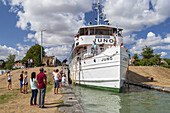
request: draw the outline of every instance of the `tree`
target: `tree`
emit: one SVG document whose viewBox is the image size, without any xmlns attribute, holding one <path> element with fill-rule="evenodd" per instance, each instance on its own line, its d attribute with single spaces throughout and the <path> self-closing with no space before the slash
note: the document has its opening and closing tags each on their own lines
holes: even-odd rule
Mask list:
<svg viewBox="0 0 170 113">
<path fill-rule="evenodd" d="M 153 52 L 154 50 L 149 46 L 144 46 L 146 47 L 142 49 L 143 53 L 142 51 L 141 56 L 143 56 L 144 59 L 149 59 L 153 57 L 154 56 Z"/>
<path fill-rule="evenodd" d="M 137 53 L 136 52 L 132 58 L 134 58 L 136 60 L 140 59 L 139 58 Z"/>
<path fill-rule="evenodd" d="M 12 69 L 12 67 L 16 57 L 15 55 L 10 55 L 7 57 L 6 66 L 5 64 L 5 69 Z"/>
<path fill-rule="evenodd" d="M 34 65 L 36 66 L 40 66 L 41 64 L 41 45 L 37 44 L 36 44 L 30 48 L 27 52 L 25 57 L 23 58 L 22 62 L 23 62 L 27 59 L 33 59 L 34 61 Z M 43 47 L 42 49 L 42 54 L 43 58 L 45 56 L 45 52 Z"/>
<path fill-rule="evenodd" d="M 147 62 L 146 61 L 147 64 L 145 65 L 149 65 L 149 59 L 155 56 L 154 55 L 153 52 L 155 51 L 149 46 L 144 46 L 146 47 L 141 50 L 144 52 L 141 53 L 141 57 L 142 55 L 144 60 L 145 58 Z"/>
</svg>

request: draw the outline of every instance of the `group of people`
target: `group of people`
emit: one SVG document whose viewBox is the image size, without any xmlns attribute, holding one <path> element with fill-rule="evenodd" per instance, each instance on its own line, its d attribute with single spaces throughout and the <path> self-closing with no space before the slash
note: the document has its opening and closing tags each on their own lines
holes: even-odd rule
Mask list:
<svg viewBox="0 0 170 113">
<path fill-rule="evenodd" d="M 129 65 L 132 65 L 132 62 L 134 67 L 135 65 L 135 58 L 131 58 L 133 59 L 129 58 Z"/>
<path fill-rule="evenodd" d="M 34 60 L 32 59 L 26 59 L 24 63 L 26 68 L 30 67 L 34 67 Z"/>
<path fill-rule="evenodd" d="M 19 76 L 20 86 L 20 93 L 28 94 L 26 93 L 28 93 L 27 89 L 28 85 L 28 78 L 27 71 L 23 72 L 25 71 L 21 71 L 20 78 Z M 23 90 L 22 92 L 22 88 L 23 86 Z"/>
<path fill-rule="evenodd" d="M 53 66 L 57 67 L 58 66 L 57 61 L 59 59 L 55 58 L 57 59 L 52 58 L 50 60 L 49 58 L 46 62 L 47 66 L 50 67 L 48 66 Z"/>
<path fill-rule="evenodd" d="M 62 71 L 58 72 L 60 71 L 57 69 L 53 71 L 52 75 L 54 87 L 54 94 L 58 94 L 58 89 L 61 87 L 65 87 L 66 80 L 66 76 L 64 72 Z"/>
<path fill-rule="evenodd" d="M 45 96 L 46 92 L 47 80 L 47 75 L 43 68 L 40 68 L 40 73 L 36 75 L 36 72 L 32 72 L 31 75 L 30 79 L 30 83 L 32 95 L 30 101 L 30 106 L 38 106 L 41 108 L 45 108 L 44 105 Z M 53 71 L 52 76 L 54 87 L 54 94 L 58 94 L 58 89 L 61 87 L 65 87 L 66 80 L 66 76 L 64 72 L 62 71 L 60 71 L 57 69 Z M 28 72 L 26 71 L 21 71 L 21 73 L 19 77 L 20 85 L 20 93 L 27 94 L 28 94 L 27 88 L 28 86 Z M 8 83 L 8 89 L 11 90 L 12 90 L 12 74 L 10 74 L 10 71 L 8 71 L 6 77 L 7 75 Z M 39 105 L 38 105 L 36 99 L 37 101 L 37 94 L 39 94 Z M 23 91 L 22 89 L 23 87 Z M 34 103 L 33 101 L 34 99 Z"/>
</svg>

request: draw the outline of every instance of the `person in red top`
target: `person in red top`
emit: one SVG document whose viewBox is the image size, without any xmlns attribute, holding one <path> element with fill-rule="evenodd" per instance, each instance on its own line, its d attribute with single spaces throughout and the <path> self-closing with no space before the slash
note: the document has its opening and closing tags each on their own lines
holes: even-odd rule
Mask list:
<svg viewBox="0 0 170 113">
<path fill-rule="evenodd" d="M 125 48 L 125 47 L 122 42 L 120 46 L 121 47 Z"/>
<path fill-rule="evenodd" d="M 45 108 L 44 105 L 45 96 L 46 90 L 46 86 L 47 82 L 46 79 L 46 75 L 44 73 L 44 69 L 42 68 L 40 68 L 40 72 L 37 76 L 38 85 L 39 93 L 38 91 L 39 95 L 39 107 L 41 108 Z"/>
</svg>

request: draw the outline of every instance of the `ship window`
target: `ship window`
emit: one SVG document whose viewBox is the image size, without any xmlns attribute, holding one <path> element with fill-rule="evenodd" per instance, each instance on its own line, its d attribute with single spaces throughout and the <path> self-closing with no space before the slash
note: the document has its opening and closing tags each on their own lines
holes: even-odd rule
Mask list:
<svg viewBox="0 0 170 113">
<path fill-rule="evenodd" d="M 84 29 L 80 29 L 80 35 L 84 35 Z"/>
<path fill-rule="evenodd" d="M 104 35 L 109 35 L 109 34 L 108 30 L 104 30 Z"/>
<path fill-rule="evenodd" d="M 109 30 L 109 35 L 112 35 L 112 30 Z"/>
<path fill-rule="evenodd" d="M 103 30 L 99 30 L 99 35 L 103 35 Z"/>
<path fill-rule="evenodd" d="M 88 31 L 86 27 L 84 30 L 84 32 L 85 34 L 83 35 L 88 35 Z"/>
<path fill-rule="evenodd" d="M 94 30 L 92 29 L 90 29 L 90 35 L 94 35 Z"/>
<path fill-rule="evenodd" d="M 99 30 L 95 30 L 95 35 L 98 35 L 99 34 Z"/>
</svg>

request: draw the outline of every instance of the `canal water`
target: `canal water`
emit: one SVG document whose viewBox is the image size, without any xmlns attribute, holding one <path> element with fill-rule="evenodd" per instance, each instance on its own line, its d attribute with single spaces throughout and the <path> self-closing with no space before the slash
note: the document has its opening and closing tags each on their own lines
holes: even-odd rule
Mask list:
<svg viewBox="0 0 170 113">
<path fill-rule="evenodd" d="M 130 86 L 130 88 L 124 88 L 123 92 L 121 93 L 117 93 L 109 91 L 96 89 L 89 88 L 85 87 L 78 86 L 74 87 L 73 86 L 73 91 L 74 91 L 77 98 L 85 113 L 170 113 L 170 95 L 169 93 L 161 92 L 155 90 L 151 90 L 139 87 L 134 86 Z"/>
</svg>

